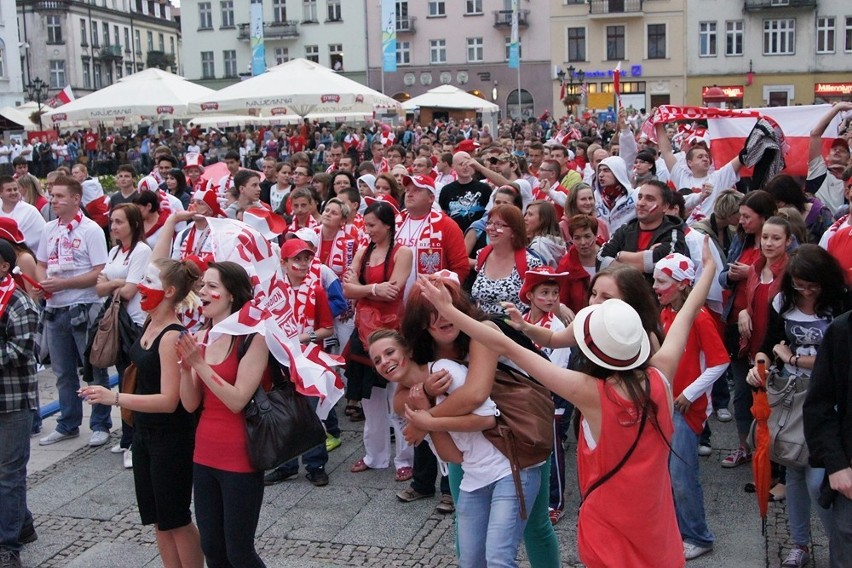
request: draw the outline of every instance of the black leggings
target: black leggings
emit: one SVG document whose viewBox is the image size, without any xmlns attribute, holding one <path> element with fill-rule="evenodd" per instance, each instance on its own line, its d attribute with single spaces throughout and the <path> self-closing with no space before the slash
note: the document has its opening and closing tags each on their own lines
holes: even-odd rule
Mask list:
<svg viewBox="0 0 852 568">
<path fill-rule="evenodd" d="M 200 534 L 202 548 L 208 568 L 265 568 L 265 565 L 255 551 L 254 540 L 264 493 L 263 472 L 249 473 L 228 472 L 195 463 L 193 474 L 195 515 Z"/>
</svg>

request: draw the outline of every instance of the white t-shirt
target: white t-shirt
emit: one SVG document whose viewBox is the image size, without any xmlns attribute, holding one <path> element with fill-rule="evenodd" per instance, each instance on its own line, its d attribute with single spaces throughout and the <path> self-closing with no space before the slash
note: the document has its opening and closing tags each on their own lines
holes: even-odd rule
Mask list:
<svg viewBox="0 0 852 568">
<path fill-rule="evenodd" d="M 43 215 L 32 205 L 22 200 L 16 204 L 14 209 L 8 213 L 4 212 L 0 208 L 0 217 L 8 217 L 14 219 L 17 223 L 20 230 L 24 237 L 26 245 L 32 250 L 37 249 L 46 224 Z"/>
<path fill-rule="evenodd" d="M 273 211 L 277 211 L 282 203 L 289 192 L 289 187 L 285 187 L 284 189 L 279 189 L 278 184 L 275 184 L 270 187 L 270 205 Z"/>
<path fill-rule="evenodd" d="M 808 165 L 807 180 L 812 180 L 824 176 L 823 181 L 819 188 L 814 194 L 831 212 L 833 216 L 844 203 L 844 182 L 828 172 L 826 164 L 824 160 L 820 155 L 809 161 Z"/>
<path fill-rule="evenodd" d="M 450 432 L 450 436 L 463 455 L 462 467 L 464 474 L 460 487 L 462 491 L 471 492 L 491 484 L 506 476 L 511 475 L 511 467 L 507 458 L 480 432 Z M 430 365 L 431 372 L 446 370 L 450 374 L 451 382 L 447 395 L 452 393 L 465 384 L 468 368 L 451 360 L 442 359 Z M 497 405 L 489 398 L 472 413 L 481 416 L 495 416 L 497 412 Z M 437 397 L 437 402 L 442 402 L 446 395 Z"/>
<path fill-rule="evenodd" d="M 38 262 L 46 264 L 48 277 L 69 278 L 76 277 L 91 271 L 95 266 L 107 264 L 108 258 L 107 249 L 103 230 L 92 220 L 84 216 L 79 224 L 70 234 L 70 247 L 73 261 L 68 264 L 56 261 L 58 253 L 58 242 L 63 231 L 59 226 L 59 219 L 47 223 L 37 249 L 36 255 Z M 71 306 L 77 304 L 88 304 L 103 301 L 97 294 L 94 285 L 88 288 L 68 289 L 53 293 L 46 301 L 48 309 Z"/>
<path fill-rule="evenodd" d="M 213 240 L 210 236 L 210 229 L 209 224 L 205 230 L 197 230 L 193 233 L 191 233 L 195 225 L 191 224 L 181 231 L 177 231 L 172 245 L 171 254 L 171 258 L 175 260 L 182 260 L 189 255 L 195 255 L 203 258 L 207 255 L 213 255 L 213 250 L 212 244 Z M 182 255 L 182 250 L 188 246 L 185 255 Z M 188 242 L 191 235 L 192 241 Z"/>
<path fill-rule="evenodd" d="M 702 178 L 697 178 L 693 176 L 691 171 L 686 167 L 685 162 L 678 162 L 672 170 L 671 178 L 677 189 L 686 188 L 699 189 L 685 198 L 685 207 L 689 215 L 687 223 L 692 224 L 710 215 L 713 211 L 716 198 L 723 190 L 734 187 L 739 178 L 739 176 L 730 163 Z M 712 193 L 702 201 L 700 189 L 705 182 L 713 185 Z"/>
<path fill-rule="evenodd" d="M 139 242 L 131 251 L 125 252 L 118 246 L 113 247 L 109 254 L 109 260 L 103 270 L 103 274 L 110 280 L 123 279 L 128 283 L 139 284 L 142 280 L 146 269 L 148 265 L 152 250 L 145 242 Z M 140 326 L 144 323 L 146 316 L 145 312 L 141 309 L 141 300 L 138 291 L 126 305 L 127 311 L 133 322 Z"/>
</svg>

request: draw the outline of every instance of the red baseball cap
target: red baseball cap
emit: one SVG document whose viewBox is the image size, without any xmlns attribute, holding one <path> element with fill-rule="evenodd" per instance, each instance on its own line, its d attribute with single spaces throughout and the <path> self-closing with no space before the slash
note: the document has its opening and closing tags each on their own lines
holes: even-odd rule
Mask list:
<svg viewBox="0 0 852 568">
<path fill-rule="evenodd" d="M 281 249 L 281 256 L 282 260 L 289 259 L 299 255 L 301 253 L 307 251 L 314 255 L 314 249 L 305 241 L 299 238 L 292 238 L 285 241 L 285 242 Z"/>
<path fill-rule="evenodd" d="M 832 148 L 839 147 L 843 147 L 848 151 L 850 150 L 849 143 L 845 138 L 839 137 L 833 140 L 830 147 Z"/>
<path fill-rule="evenodd" d="M 474 153 L 480 145 L 472 139 L 465 139 L 460 142 L 455 148 L 455 152 L 463 152 Z"/>
<path fill-rule="evenodd" d="M 407 186 L 407 185 L 411 184 L 417 187 L 430 190 L 434 195 L 435 189 L 434 180 L 430 176 L 420 175 L 411 176 L 406 174 L 403 178 L 403 185 Z"/>
</svg>

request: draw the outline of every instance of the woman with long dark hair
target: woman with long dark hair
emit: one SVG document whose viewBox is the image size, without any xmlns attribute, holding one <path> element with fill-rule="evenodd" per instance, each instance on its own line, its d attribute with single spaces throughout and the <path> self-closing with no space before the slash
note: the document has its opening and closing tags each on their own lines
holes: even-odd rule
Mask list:
<svg viewBox="0 0 852 568">
<path fill-rule="evenodd" d="M 244 409 L 263 379 L 269 387 L 268 351 L 265 341 L 260 337 L 220 335 L 212 342 L 208 340 L 209 330 L 251 301 L 255 293 L 245 269 L 233 262 L 210 263 L 205 273 L 199 295 L 207 325 L 194 338 L 185 333 L 177 344 L 182 363 L 181 400 L 187 410 L 193 412 L 200 408 L 200 416 L 196 432 L 193 477 L 196 517 L 198 521 L 202 548 L 209 567 L 265 567 L 255 550 L 254 539 L 264 494 L 263 471 L 256 470 L 249 462 Z"/>
<path fill-rule="evenodd" d="M 178 168 L 173 168 L 167 173 L 165 181 L 169 192 L 180 200 L 186 210 L 188 209 L 191 197 L 185 174 Z"/>
</svg>

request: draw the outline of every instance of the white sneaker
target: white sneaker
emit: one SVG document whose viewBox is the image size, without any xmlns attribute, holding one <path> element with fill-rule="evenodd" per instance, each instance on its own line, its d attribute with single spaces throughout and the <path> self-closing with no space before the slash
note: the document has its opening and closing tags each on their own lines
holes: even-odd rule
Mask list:
<svg viewBox="0 0 852 568">
<path fill-rule="evenodd" d="M 79 437 L 79 432 L 71 434 L 66 434 L 58 431 L 55 431 L 47 436 L 39 440 L 39 445 L 44 446 L 51 445 L 61 441 L 74 438 Z"/>
<path fill-rule="evenodd" d="M 109 433 L 102 431 L 96 431 L 92 433 L 92 434 L 88 443 L 89 446 L 101 446 L 107 443 L 109 439 Z"/>
<path fill-rule="evenodd" d="M 697 558 L 702 555 L 712 551 L 712 546 L 708 547 L 704 547 L 692 544 L 685 541 L 683 543 L 685 559 L 690 560 Z"/>
<path fill-rule="evenodd" d="M 721 422 L 728 422 L 732 420 L 732 415 L 730 411 L 726 408 L 719 408 L 716 412 L 717 419 Z"/>
<path fill-rule="evenodd" d="M 698 455 L 703 457 L 707 457 L 711 455 L 712 453 L 712 448 L 710 445 L 706 445 L 700 444 L 698 448 Z"/>
<path fill-rule="evenodd" d="M 110 453 L 116 454 L 120 454 L 125 452 L 125 448 L 121 448 L 120 443 L 115 445 L 110 449 Z"/>
<path fill-rule="evenodd" d="M 123 464 L 125 469 L 132 469 L 133 465 L 132 458 L 132 450 L 129 449 L 124 451 L 123 458 Z"/>
</svg>

